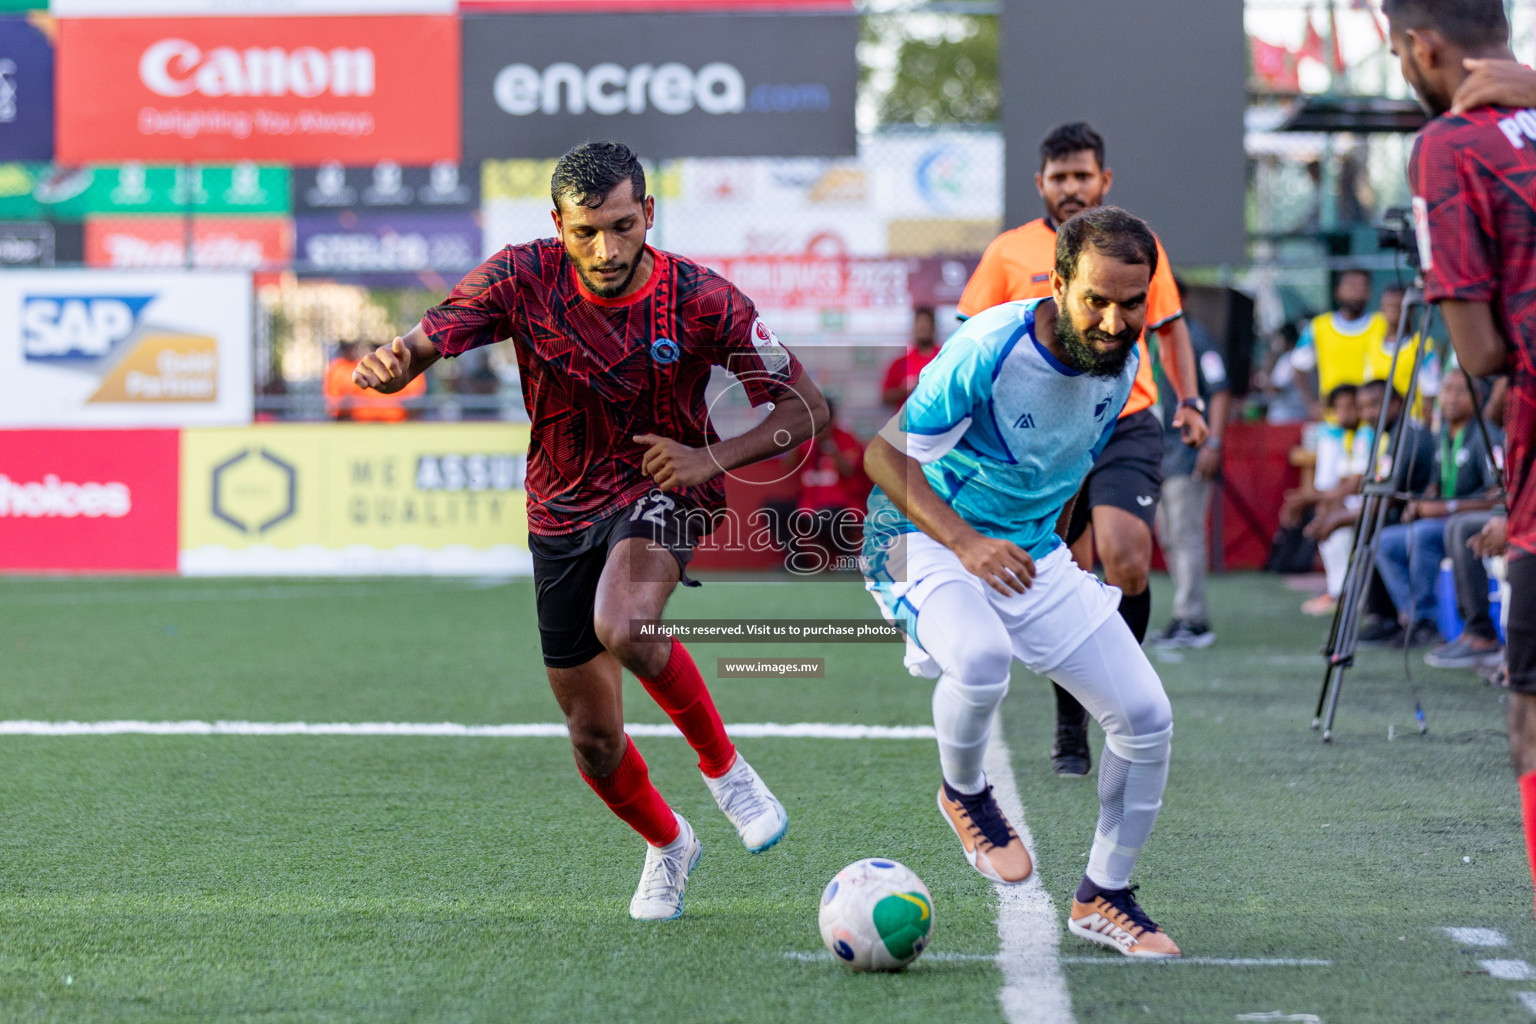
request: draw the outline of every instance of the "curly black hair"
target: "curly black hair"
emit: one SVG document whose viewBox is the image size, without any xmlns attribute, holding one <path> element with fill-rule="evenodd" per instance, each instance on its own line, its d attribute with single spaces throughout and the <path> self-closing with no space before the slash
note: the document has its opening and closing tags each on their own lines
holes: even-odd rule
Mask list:
<svg viewBox="0 0 1536 1024">
<path fill-rule="evenodd" d="M 557 162 L 551 178 L 551 197 L 557 210 L 563 198 L 572 205 L 599 207 L 609 192 L 626 180 L 631 182 L 635 201 L 643 200 L 646 192 L 645 172 L 636 154 L 622 143 L 607 141 L 583 143 L 567 151 Z"/>
</svg>

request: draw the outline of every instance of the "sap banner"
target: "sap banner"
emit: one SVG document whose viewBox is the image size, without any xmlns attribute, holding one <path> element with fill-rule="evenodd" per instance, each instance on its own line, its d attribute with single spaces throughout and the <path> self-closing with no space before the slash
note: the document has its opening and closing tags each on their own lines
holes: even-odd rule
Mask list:
<svg viewBox="0 0 1536 1024">
<path fill-rule="evenodd" d="M 0 426 L 126 427 L 241 424 L 251 422 L 253 410 L 251 352 L 252 291 L 249 274 L 234 272 L 11 271 L 0 276 Z"/>
<path fill-rule="evenodd" d="M 244 429 L 196 429 L 182 432 L 180 504 L 180 571 L 187 575 L 319 575 L 520 574 L 530 572 L 524 482 L 529 431 L 525 424 L 266 424 Z"/>
<path fill-rule="evenodd" d="M 853 13 L 781 14 L 704 14 L 463 16 L 463 138 L 465 163 L 510 157 L 552 158 L 589 139 L 621 139 L 648 160 L 692 156 L 852 156 L 856 150 L 855 118 L 857 18 Z"/>
</svg>

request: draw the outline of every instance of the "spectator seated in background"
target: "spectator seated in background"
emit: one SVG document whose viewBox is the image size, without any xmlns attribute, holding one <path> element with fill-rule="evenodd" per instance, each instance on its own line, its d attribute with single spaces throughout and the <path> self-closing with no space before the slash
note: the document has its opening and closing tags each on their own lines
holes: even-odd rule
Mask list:
<svg viewBox="0 0 1536 1024">
<path fill-rule="evenodd" d="M 1447 557 L 1451 560 L 1459 615 L 1464 625 L 1462 635 L 1437 647 L 1425 655 L 1425 663 L 1438 668 L 1470 668 L 1481 671 L 1494 669 L 1503 662 L 1504 650 L 1492 617 L 1489 596 L 1489 577 L 1481 550 L 1485 547 L 1502 552 L 1504 515 L 1494 511 L 1459 511 L 1446 518 L 1444 541 Z M 1493 428 L 1504 419 L 1503 405 L 1507 392 L 1507 376 L 1495 380 L 1483 412 L 1496 447 L 1500 446 L 1502 438 Z M 1496 545 L 1488 539 L 1497 536 Z"/>
<path fill-rule="evenodd" d="M 1361 428 L 1356 387 L 1350 383 L 1334 386 L 1328 396 L 1328 408 L 1332 418 L 1318 425 L 1314 470 L 1310 480 L 1302 487 L 1285 493 L 1280 515 L 1281 526 L 1293 528 L 1302 526 L 1309 513 L 1315 520 L 1360 505 L 1359 486 L 1368 464 L 1371 428 Z M 1326 591 L 1302 604 L 1302 612 L 1312 615 L 1332 615 L 1343 586 L 1353 535 L 1352 527 L 1345 524 L 1318 539 L 1318 549 L 1325 569 Z"/>
<path fill-rule="evenodd" d="M 882 400 L 887 406 L 898 407 L 904 403 L 916 385 L 920 372 L 937 354 L 939 347 L 937 342 L 935 312 L 930 307 L 916 307 L 913 312 L 912 343 L 907 352 L 893 361 L 886 369 L 882 387 Z"/>
<path fill-rule="evenodd" d="M 323 376 L 322 389 L 328 418 L 365 422 L 402 422 L 410 416 L 404 401 L 426 394 L 426 374 L 419 375 L 398 392 L 387 394 L 359 389 L 351 377 L 362 356 L 361 345 L 354 340 L 340 343 L 338 354 L 328 365 Z"/>
<path fill-rule="evenodd" d="M 1379 467 L 1389 481 L 1392 491 L 1398 494 L 1422 495 L 1428 490 L 1434 471 L 1435 439 L 1432 433 L 1419 422 L 1403 416 L 1403 396 L 1381 379 L 1362 384 L 1357 391 L 1362 431 L 1368 431 L 1370 438 L 1366 475 L 1373 475 L 1372 467 Z M 1372 567 L 1373 580 L 1366 597 L 1366 620 L 1359 630 L 1357 641 L 1364 646 L 1383 646 L 1401 642 L 1405 632 L 1397 620 L 1396 611 Z M 1341 509 L 1320 516 L 1307 526 L 1307 535 L 1317 538 L 1325 537 L 1342 527 L 1355 525 L 1362 503 L 1352 501 Z M 1390 458 L 1392 440 L 1400 427 L 1406 433 L 1398 461 L 1394 465 Z M 1388 396 L 1386 429 L 1378 438 L 1374 426 L 1381 411 L 1383 399 Z M 1401 517 L 1402 503 L 1394 502 L 1387 506 L 1386 524 L 1395 524 Z"/>
<path fill-rule="evenodd" d="M 864 446 L 854 435 L 837 424 L 836 406 L 830 396 L 827 400 L 829 415 L 825 426 L 792 456 L 799 462 L 801 489 L 795 512 L 795 520 L 788 531 L 791 570 L 799 572 L 819 571 L 825 568 L 855 570 L 862 541 L 863 512 L 872 486 L 863 469 Z"/>
<path fill-rule="evenodd" d="M 1462 371 L 1454 368 L 1445 374 L 1440 384 L 1439 398 L 1443 424 L 1435 451 L 1431 481 L 1422 499 L 1409 501 L 1403 509 L 1400 523 L 1382 529 L 1375 564 L 1398 612 L 1400 622 L 1407 630 L 1410 647 L 1440 642 L 1436 621 L 1435 581 L 1446 552 L 1446 518 L 1461 511 L 1491 510 L 1498 484 L 1483 434 L 1474 421 L 1475 406 Z M 1498 443 L 1497 432 L 1490 430 L 1490 436 Z"/>
</svg>

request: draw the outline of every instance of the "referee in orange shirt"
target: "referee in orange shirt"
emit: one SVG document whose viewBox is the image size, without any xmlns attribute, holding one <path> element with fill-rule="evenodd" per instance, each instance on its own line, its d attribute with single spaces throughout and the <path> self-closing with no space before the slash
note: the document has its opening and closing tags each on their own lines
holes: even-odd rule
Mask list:
<svg viewBox="0 0 1536 1024">
<path fill-rule="evenodd" d="M 1119 610 L 1139 643 L 1144 640 L 1152 610 L 1148 582 L 1152 549 L 1152 528 L 1161 487 L 1162 425 L 1152 408 L 1159 400 L 1144 335 L 1140 341 L 1140 369 L 1114 434 L 1087 477 L 1073 505 L 1066 539 L 1078 565 L 1091 572 L 1096 546 L 1108 582 L 1123 591 Z M 1034 178 L 1047 215 L 1002 234 L 989 245 L 957 305 L 964 318 L 1003 302 L 1050 296 L 1050 272 L 1055 267 L 1056 226 L 1083 210 L 1100 205 L 1111 188 L 1114 173 L 1104 165 L 1104 139 L 1084 121 L 1054 128 L 1040 145 L 1041 170 Z M 1203 402 L 1198 396 L 1194 357 L 1170 263 L 1159 241 L 1157 269 L 1147 295 L 1146 330 L 1157 332 L 1164 373 L 1176 391 L 1179 407 L 1173 422 L 1188 446 L 1208 444 Z M 1080 777 L 1089 773 L 1088 711 L 1060 686 L 1056 686 L 1057 721 L 1051 756 L 1055 773 Z"/>
</svg>

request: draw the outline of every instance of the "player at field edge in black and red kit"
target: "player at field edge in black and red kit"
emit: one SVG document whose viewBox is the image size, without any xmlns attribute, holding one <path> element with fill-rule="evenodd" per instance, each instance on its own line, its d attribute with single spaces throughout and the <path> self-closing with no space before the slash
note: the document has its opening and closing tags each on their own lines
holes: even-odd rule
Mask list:
<svg viewBox="0 0 1536 1024">
<path fill-rule="evenodd" d="M 630 914 L 643 920 L 675 917 L 681 910 L 683 885 L 700 849 L 691 827 L 663 801 L 622 721 L 622 667 L 634 673 L 695 749 L 704 778 L 752 853 L 768 848 L 782 836 L 788 817 L 729 739 L 702 676 L 684 645 L 664 633 L 649 635 L 677 583 L 698 586 L 685 572 L 694 547 L 725 508 L 725 472 L 796 448 L 823 426 L 829 414 L 823 397 L 739 289 L 699 264 L 645 245 L 655 212 L 638 158 L 620 143 L 598 142 L 577 146 L 558 161 L 551 184 L 556 237 L 504 248 L 471 273 L 409 333 L 363 359 L 356 377 L 359 386 L 394 391 L 438 359 L 509 338 L 514 343 L 531 430 L 526 489 L 540 632 L 547 675 L 564 715 L 581 775 L 612 811 L 648 840 L 647 862 Z M 720 440 L 709 421 L 704 388 L 715 365 L 733 373 L 754 405 L 776 403 L 763 421 L 738 437 Z"/>
<path fill-rule="evenodd" d="M 1520 790 L 1528 858 L 1536 879 L 1536 478 L 1536 198 L 1536 81 L 1505 64 L 1483 70 L 1478 77 L 1495 81 L 1469 81 L 1477 59 L 1513 62 L 1508 23 L 1502 0 L 1385 0 L 1391 43 L 1403 74 L 1433 119 L 1419 133 L 1410 159 L 1409 172 L 1426 300 L 1437 302 L 1461 366 L 1473 375 L 1508 374 L 1509 385 L 1505 405 L 1508 579 L 1511 590 L 1507 631 L 1509 739 Z"/>
</svg>

